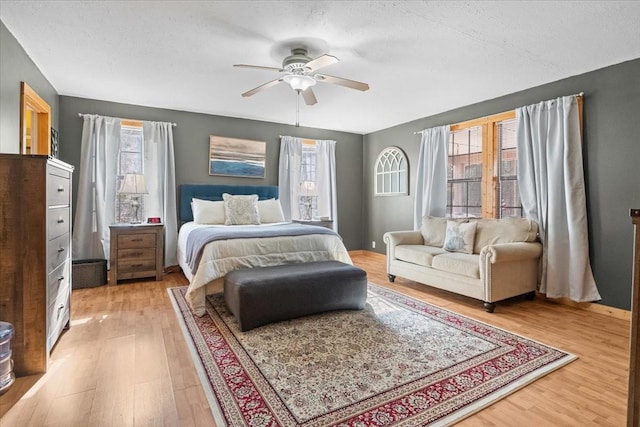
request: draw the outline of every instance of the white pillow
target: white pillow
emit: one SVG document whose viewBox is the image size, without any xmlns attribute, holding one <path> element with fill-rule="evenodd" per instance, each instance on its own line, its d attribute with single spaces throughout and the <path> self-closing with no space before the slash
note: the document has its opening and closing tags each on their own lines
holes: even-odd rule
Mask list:
<svg viewBox="0 0 640 427">
<path fill-rule="evenodd" d="M 257 194 L 251 195 L 231 195 L 227 193 L 223 193 L 224 208 L 225 214 L 224 225 L 237 225 L 260 224 L 260 219 L 257 206 L 258 198 Z"/>
<path fill-rule="evenodd" d="M 451 252 L 461 252 L 469 254 L 473 253 L 474 242 L 477 225 L 476 221 L 472 222 L 462 223 L 455 221 L 448 220 L 447 225 L 443 248 L 444 249 Z"/>
<path fill-rule="evenodd" d="M 200 224 L 225 224 L 225 218 L 224 201 L 212 201 L 193 198 L 191 203 L 193 214 L 194 222 Z"/>
<path fill-rule="evenodd" d="M 258 212 L 259 210 L 260 223 L 272 223 L 283 222 L 285 221 L 283 211 L 280 203 L 278 199 L 270 199 L 266 200 L 260 200 L 257 202 Z"/>
</svg>

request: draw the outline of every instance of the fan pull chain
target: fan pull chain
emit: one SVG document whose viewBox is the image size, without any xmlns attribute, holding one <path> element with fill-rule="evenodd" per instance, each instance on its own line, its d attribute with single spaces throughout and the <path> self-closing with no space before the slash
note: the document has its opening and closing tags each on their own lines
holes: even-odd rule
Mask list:
<svg viewBox="0 0 640 427">
<path fill-rule="evenodd" d="M 296 111 L 296 122 L 295 126 L 298 127 L 299 127 L 299 107 L 300 101 L 299 103 L 300 97 L 300 90 L 295 91 L 297 92 Z"/>
</svg>

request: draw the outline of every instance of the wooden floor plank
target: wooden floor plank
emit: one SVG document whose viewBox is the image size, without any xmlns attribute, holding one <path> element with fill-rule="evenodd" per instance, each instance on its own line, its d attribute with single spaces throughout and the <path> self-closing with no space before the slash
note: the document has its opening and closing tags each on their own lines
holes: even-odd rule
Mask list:
<svg viewBox="0 0 640 427">
<path fill-rule="evenodd" d="M 187 281 L 181 273 L 170 273 L 158 282 L 147 280 L 121 282 L 120 285 L 74 290 L 72 296 L 72 327 L 62 335 L 51 356 L 51 368 L 46 375 L 21 378 L 0 399 L 0 426 L 5 427 L 42 426 L 128 426 L 139 425 L 216 426 L 165 288 L 187 285 Z M 360 251 L 352 256 L 354 263 L 365 269 L 371 282 L 575 354 L 578 359 L 460 422 L 459 426 L 523 427 L 548 425 L 617 427 L 625 424 L 628 365 L 629 321 L 537 299 L 533 301 L 516 298 L 498 304 L 494 314 L 486 313 L 479 301 L 432 288 L 398 277 L 395 283 L 388 283 L 384 256 Z"/>
</svg>

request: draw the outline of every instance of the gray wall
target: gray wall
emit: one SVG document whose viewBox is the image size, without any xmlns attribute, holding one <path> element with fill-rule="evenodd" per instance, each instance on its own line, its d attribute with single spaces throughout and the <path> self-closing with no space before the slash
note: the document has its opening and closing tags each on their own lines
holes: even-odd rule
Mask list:
<svg viewBox="0 0 640 427">
<path fill-rule="evenodd" d="M 58 93 L 41 72 L 22 47 L 6 27 L 0 20 L 0 153 L 20 153 L 20 84 L 23 80 L 42 98 L 48 103 L 52 110 L 51 123 L 52 128 L 58 129 Z"/>
<path fill-rule="evenodd" d="M 560 96 L 584 92 L 584 155 L 591 262 L 597 285 L 605 305 L 626 309 L 630 309 L 632 265 L 632 228 L 628 209 L 640 207 L 640 182 L 637 171 L 640 161 L 640 142 L 637 128 L 640 117 L 640 58 L 620 64 L 498 98 L 407 123 L 366 135 L 364 139 L 364 221 L 366 225 L 363 247 L 371 250 L 371 242 L 375 240 L 377 244 L 375 251 L 383 253 L 385 249 L 381 236 L 387 231 L 412 229 L 414 195 L 393 197 L 373 197 L 373 168 L 377 155 L 387 146 L 396 145 L 403 149 L 409 158 L 410 168 L 410 192 L 415 190 L 415 177 L 420 139 L 414 132 L 435 126 L 455 123 L 510 110 Z"/>
<path fill-rule="evenodd" d="M 362 218 L 362 161 L 363 139 L 362 135 L 257 121 L 115 103 L 60 95 L 60 159 L 79 166 L 82 128 L 83 121 L 77 113 L 86 113 L 141 120 L 176 122 L 174 133 L 177 184 L 190 183 L 240 184 L 249 185 L 278 185 L 279 135 L 287 135 L 315 139 L 336 139 L 336 152 L 338 192 L 338 221 L 339 231 L 348 250 L 361 249 L 363 227 Z M 265 179 L 236 178 L 208 175 L 209 135 L 224 136 L 245 139 L 266 141 L 267 145 Z M 78 173 L 74 177 L 74 195 L 76 194 Z"/>
<path fill-rule="evenodd" d="M 6 27 L 0 21 L 0 153 L 15 153 L 19 152 L 20 82 L 25 81 L 52 107 L 52 126 L 60 131 L 60 158 L 77 166 L 79 162 L 82 121 L 76 113 L 90 113 L 144 120 L 169 121 L 179 124 L 174 130 L 176 149 L 176 171 L 178 183 L 238 183 L 277 185 L 277 162 L 279 151 L 279 135 L 286 135 L 337 140 L 337 171 L 340 232 L 348 249 L 371 249 L 371 241 L 377 241 L 376 252 L 384 253 L 383 233 L 392 230 L 412 229 L 413 196 L 373 197 L 372 169 L 377 155 L 386 146 L 397 145 L 407 153 L 410 164 L 410 191 L 415 188 L 414 178 L 420 139 L 414 132 L 434 126 L 453 123 L 492 114 L 568 94 L 585 91 L 584 128 L 584 151 L 591 260 L 594 274 L 605 305 L 630 309 L 631 285 L 632 232 L 628 212 L 631 207 L 640 207 L 640 184 L 636 171 L 640 157 L 640 145 L 635 127 L 640 115 L 640 59 L 631 61 L 502 97 L 400 125 L 365 136 L 271 123 L 121 104 L 63 96 L 59 97 L 55 89 L 47 80 Z M 266 179 L 257 180 L 209 176 L 207 172 L 208 135 L 216 135 L 267 141 L 267 158 Z M 74 179 L 74 195 L 78 184 Z"/>
</svg>

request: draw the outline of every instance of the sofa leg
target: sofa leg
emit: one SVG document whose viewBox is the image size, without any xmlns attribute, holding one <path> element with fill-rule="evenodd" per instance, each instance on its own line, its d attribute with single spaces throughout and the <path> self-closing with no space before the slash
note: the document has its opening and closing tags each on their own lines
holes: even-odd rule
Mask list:
<svg viewBox="0 0 640 427">
<path fill-rule="evenodd" d="M 388 273 L 388 278 L 390 282 L 394 282 L 396 277 L 395 275 L 389 274 Z"/>
<path fill-rule="evenodd" d="M 528 292 L 530 293 L 525 294 L 525 299 L 531 301 L 535 300 L 536 294 L 536 292 L 534 291 Z"/>
<path fill-rule="evenodd" d="M 485 302 L 483 303 L 486 311 L 490 313 L 493 313 L 495 309 L 496 304 L 495 303 Z"/>
</svg>

